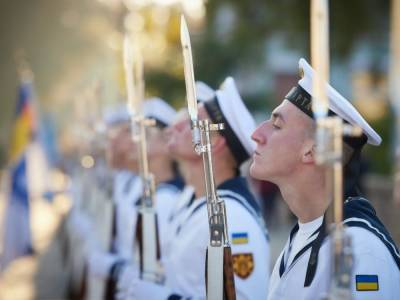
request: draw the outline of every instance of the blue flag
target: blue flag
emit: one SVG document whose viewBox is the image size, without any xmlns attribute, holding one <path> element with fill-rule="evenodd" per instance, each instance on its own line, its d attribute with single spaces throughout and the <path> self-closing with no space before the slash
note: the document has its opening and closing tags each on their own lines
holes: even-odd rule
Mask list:
<svg viewBox="0 0 400 300">
<path fill-rule="evenodd" d="M 35 132 L 35 116 L 32 101 L 33 96 L 31 82 L 22 82 L 19 88 L 19 95 L 16 106 L 16 112 L 10 146 L 10 191 L 4 219 L 3 230 L 3 250 L 0 256 L 0 271 L 4 270 L 10 262 L 21 256 L 32 254 L 32 248 L 30 228 L 29 207 L 29 198 L 27 174 L 27 161 L 26 152 Z"/>
</svg>

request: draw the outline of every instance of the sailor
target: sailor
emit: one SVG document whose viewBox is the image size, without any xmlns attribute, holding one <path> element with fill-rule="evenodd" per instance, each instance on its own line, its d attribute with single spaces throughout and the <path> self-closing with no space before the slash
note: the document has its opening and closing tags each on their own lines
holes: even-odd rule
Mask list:
<svg viewBox="0 0 400 300">
<path fill-rule="evenodd" d="M 165 235 L 163 238 L 165 241 L 163 249 L 162 256 L 163 261 L 167 260 L 171 253 L 172 243 L 178 227 L 180 226 L 180 219 L 184 216 L 186 211 L 190 206 L 194 199 L 195 195 L 193 186 L 186 184 L 184 187 L 182 192 L 175 203 L 169 216 L 168 223 L 164 231 Z M 176 115 L 174 121 L 170 124 L 166 130 L 167 138 L 170 141 L 173 138 L 173 129 L 175 125 L 181 122 L 187 118 L 187 109 L 181 109 Z M 191 171 L 188 167 L 184 160 L 182 160 L 172 152 L 169 152 L 176 162 L 180 174 L 182 174 L 183 178 L 187 178 Z M 170 142 L 167 143 L 167 145 L 171 143 Z"/>
<path fill-rule="evenodd" d="M 156 120 L 156 127 L 152 133 L 148 134 L 148 155 L 150 172 L 154 174 L 156 182 L 156 207 L 158 220 L 161 251 L 161 257 L 163 257 L 163 253 L 168 242 L 167 237 L 168 228 L 171 216 L 184 187 L 184 182 L 178 169 L 177 164 L 170 154 L 167 147 L 168 141 L 168 137 L 166 130 L 172 123 L 176 117 L 176 111 L 168 104 L 164 101 L 158 98 L 153 98 L 144 103 L 144 113 L 148 118 L 152 118 Z"/>
<path fill-rule="evenodd" d="M 128 246 L 129 240 L 124 236 L 126 223 L 130 221 L 129 213 L 124 206 L 127 199 L 138 199 L 141 194 L 141 185 L 138 176 L 134 173 L 128 170 L 127 165 L 128 160 L 123 146 L 126 138 L 125 133 L 128 129 L 129 116 L 124 106 L 118 106 L 105 111 L 104 122 L 107 130 L 106 147 L 105 154 L 110 174 L 113 173 L 110 179 L 112 183 L 112 198 L 113 204 L 111 207 L 111 219 L 108 230 L 102 233 L 110 235 L 105 239 L 109 241 L 104 245 L 100 240 L 105 238 L 99 236 L 99 227 L 95 224 L 100 220 L 91 220 L 90 225 L 90 234 L 87 234 L 84 242 L 86 250 L 86 262 L 88 271 L 86 276 L 87 296 L 91 297 L 105 292 L 105 298 L 112 296 L 114 292 L 107 281 L 107 276 L 111 267 L 114 262 L 117 255 L 121 257 L 129 257 L 132 246 Z M 106 290 L 98 286 L 103 279 L 106 284 Z M 101 222 L 107 222 L 107 218 Z"/>
<path fill-rule="evenodd" d="M 271 181 L 279 186 L 284 200 L 298 220 L 291 232 L 288 240 L 274 267 L 269 287 L 268 299 L 320 299 L 328 292 L 330 280 L 331 245 L 324 226 L 324 215 L 331 201 L 325 197 L 327 187 L 324 174 L 324 169 L 316 165 L 314 131 L 316 126 L 311 109 L 312 83 L 315 72 L 304 59 L 300 59 L 299 64 L 303 76 L 298 83 L 287 95 L 283 101 L 272 113 L 270 119 L 265 121 L 254 131 L 252 138 L 257 144 L 250 173 L 254 178 Z M 346 231 L 352 239 L 354 265 L 351 276 L 352 299 L 397 299 L 400 292 L 400 253 L 385 227 L 378 218 L 370 202 L 360 195 L 356 184 L 360 168 L 360 153 L 366 143 L 377 146 L 381 143 L 381 138 L 370 126 L 350 103 L 332 87 L 326 84 L 330 113 L 342 118 L 344 122 L 361 127 L 363 131 L 362 137 L 344 137 L 343 151 L 344 181 L 344 222 L 347 226 Z"/>
<path fill-rule="evenodd" d="M 250 191 L 245 178 L 240 176 L 239 168 L 252 154 L 254 150 L 254 144 L 250 138 L 251 133 L 255 127 L 255 123 L 251 115 L 245 106 L 238 92 L 233 78 L 228 77 L 224 82 L 219 90 L 215 91 L 208 87 L 208 95 L 203 103 L 199 105 L 199 119 L 209 119 L 214 123 L 224 123 L 226 129 L 211 137 L 215 181 L 219 197 L 225 201 L 227 216 L 227 223 L 231 244 L 237 299 L 265 299 L 267 294 L 267 287 L 269 275 L 269 244 L 265 225 L 262 219 L 259 207 Z M 205 299 L 206 295 L 205 278 L 205 259 L 209 236 L 209 227 L 205 194 L 203 165 L 202 158 L 193 151 L 190 123 L 188 113 L 185 118 L 174 124 L 168 146 L 169 150 L 183 165 L 183 173 L 186 183 L 193 186 L 195 194 L 184 213 L 179 217 L 179 224 L 176 229 L 171 246 L 170 254 L 165 262 L 165 268 L 166 280 L 164 286 L 142 280 L 137 277 L 131 279 L 129 290 L 120 292 L 121 298 L 136 299 Z M 201 88 L 206 86 L 202 83 Z"/>
<path fill-rule="evenodd" d="M 134 250 L 137 214 L 137 210 L 142 193 L 142 183 L 138 175 L 139 167 L 136 144 L 132 140 L 130 125 L 130 116 L 126 110 L 125 124 L 119 127 L 114 134 L 113 149 L 109 156 L 114 165 L 124 170 L 117 173 L 115 178 L 114 197 L 116 204 L 116 236 L 113 250 L 108 252 L 92 250 L 89 260 L 89 265 L 93 275 L 109 280 L 109 288 L 114 294 L 117 283 L 120 278 L 121 270 L 128 266 L 138 270 L 137 258 Z M 174 162 L 170 158 L 165 146 L 164 129 L 172 120 L 175 115 L 175 110 L 164 101 L 158 98 L 152 98 L 144 101 L 144 117 L 155 119 L 156 127 L 148 129 L 147 135 L 149 168 L 150 172 L 155 175 L 156 185 L 156 209 L 158 216 L 158 226 L 160 239 L 161 251 L 165 242 L 162 238 L 170 215 L 176 199 L 183 189 L 183 183 L 174 166 Z"/>
</svg>

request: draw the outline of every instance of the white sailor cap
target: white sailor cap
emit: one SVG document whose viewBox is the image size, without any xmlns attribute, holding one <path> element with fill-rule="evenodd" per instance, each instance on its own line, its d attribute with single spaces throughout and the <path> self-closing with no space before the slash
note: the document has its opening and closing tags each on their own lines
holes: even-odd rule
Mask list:
<svg viewBox="0 0 400 300">
<path fill-rule="evenodd" d="M 115 106 L 106 108 L 103 113 L 103 119 L 106 126 L 112 126 L 127 122 L 130 120 L 130 116 L 127 109 L 126 105 L 125 105 L 121 103 Z"/>
<path fill-rule="evenodd" d="M 346 99 L 330 85 L 326 83 L 327 94 L 329 101 L 329 114 L 333 114 L 338 116 L 351 125 L 356 125 L 362 128 L 364 134 L 362 139 L 344 139 L 347 140 L 351 140 L 350 145 L 354 147 L 360 147 L 366 142 L 372 145 L 379 145 L 382 140 L 378 133 L 371 127 L 350 102 Z M 313 88 L 312 83 L 315 72 L 313 68 L 309 65 L 305 59 L 301 58 L 299 61 L 299 67 L 302 77 L 299 81 L 297 86 L 292 89 L 285 98 L 291 102 L 313 119 L 313 114 L 311 106 L 312 97 L 311 97 Z M 358 142 L 354 144 L 355 141 L 359 141 Z"/>
<path fill-rule="evenodd" d="M 147 99 L 143 102 L 143 112 L 145 117 L 155 119 L 158 126 L 163 128 L 170 125 L 175 117 L 176 111 L 165 101 L 159 98 L 156 97 Z M 130 122 L 130 115 L 126 105 L 120 104 L 112 109 L 106 109 L 104 116 L 104 121 L 107 126 L 111 126 L 120 124 L 126 122 Z"/>
<path fill-rule="evenodd" d="M 170 125 L 173 121 L 176 115 L 176 110 L 165 101 L 160 98 L 155 97 L 147 99 L 143 103 L 143 108 L 144 116 L 148 118 L 152 118 L 156 120 L 157 124 L 162 127 L 166 127 Z"/>
<path fill-rule="evenodd" d="M 200 81 L 196 81 L 195 86 L 196 84 L 196 92 L 197 100 L 200 102 L 204 102 L 210 100 L 211 100 L 215 97 L 215 93 L 216 91 L 214 90 L 209 86 L 205 83 Z"/>
<path fill-rule="evenodd" d="M 251 135 L 256 128 L 256 124 L 252 116 L 246 107 L 239 93 L 234 80 L 232 77 L 227 77 L 221 85 L 219 90 L 215 91 L 203 82 L 196 82 L 197 96 L 199 101 L 203 102 L 206 109 L 213 123 L 224 123 L 226 128 L 219 133 L 226 138 L 228 146 L 235 158 L 239 166 L 251 156 L 255 149 L 255 142 L 251 139 Z"/>
</svg>

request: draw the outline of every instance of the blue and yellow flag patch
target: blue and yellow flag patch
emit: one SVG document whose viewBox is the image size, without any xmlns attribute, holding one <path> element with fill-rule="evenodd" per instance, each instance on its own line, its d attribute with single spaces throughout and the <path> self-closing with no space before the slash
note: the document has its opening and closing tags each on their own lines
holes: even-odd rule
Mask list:
<svg viewBox="0 0 400 300">
<path fill-rule="evenodd" d="M 248 233 L 246 232 L 239 232 L 235 233 L 232 233 L 232 240 L 231 238 L 232 244 L 247 244 L 248 242 Z"/>
<path fill-rule="evenodd" d="M 378 291 L 379 289 L 378 276 L 376 275 L 356 275 L 356 290 L 359 291 Z"/>
</svg>

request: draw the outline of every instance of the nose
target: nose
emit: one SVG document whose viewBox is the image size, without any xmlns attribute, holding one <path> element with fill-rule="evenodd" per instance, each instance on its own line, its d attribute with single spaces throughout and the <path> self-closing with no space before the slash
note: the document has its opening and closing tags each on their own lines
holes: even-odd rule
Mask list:
<svg viewBox="0 0 400 300">
<path fill-rule="evenodd" d="M 251 136 L 251 137 L 257 144 L 261 144 L 261 145 L 265 144 L 267 140 L 266 137 L 266 126 L 267 122 L 265 121 L 259 125 L 255 130 Z"/>
</svg>

